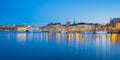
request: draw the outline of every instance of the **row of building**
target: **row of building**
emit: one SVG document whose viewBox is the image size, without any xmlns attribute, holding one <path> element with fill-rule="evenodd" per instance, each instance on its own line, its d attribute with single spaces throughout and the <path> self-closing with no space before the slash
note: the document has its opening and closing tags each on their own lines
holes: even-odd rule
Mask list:
<svg viewBox="0 0 120 60">
<path fill-rule="evenodd" d="M 98 23 L 75 23 L 75 20 L 73 23 L 67 22 L 65 22 L 67 23 L 63 25 L 60 23 L 49 23 L 45 26 L 41 27 L 40 26 L 36 26 L 22 25 L 16 25 L 12 26 L 8 25 L 4 26 L 0 26 L 0 30 L 5 30 L 12 31 L 10 30 L 21 31 L 43 31 L 47 32 L 52 31 L 59 31 L 57 32 L 62 31 L 68 31 L 72 32 L 73 31 L 77 32 L 82 31 L 87 31 L 102 30 L 120 30 L 120 18 L 113 18 L 109 20 L 111 21 L 110 22 L 106 24 L 102 25 Z"/>
<path fill-rule="evenodd" d="M 30 31 L 37 31 L 41 30 L 41 27 L 39 26 L 35 26 L 23 25 L 15 25 L 13 26 L 7 25 L 5 26 L 0 26 L 0 30 L 3 31 L 17 31 L 21 32 Z"/>
<path fill-rule="evenodd" d="M 109 23 L 102 25 L 104 24 L 94 23 L 75 23 L 75 21 L 72 23 L 68 22 L 67 21 L 65 25 L 63 25 L 60 23 L 50 23 L 43 27 L 42 26 L 42 31 L 50 31 L 54 30 L 59 31 L 92 31 L 96 30 L 101 31 L 99 30 L 104 31 L 115 30 L 119 31 L 117 30 L 120 30 L 120 18 L 111 18 Z"/>
</svg>

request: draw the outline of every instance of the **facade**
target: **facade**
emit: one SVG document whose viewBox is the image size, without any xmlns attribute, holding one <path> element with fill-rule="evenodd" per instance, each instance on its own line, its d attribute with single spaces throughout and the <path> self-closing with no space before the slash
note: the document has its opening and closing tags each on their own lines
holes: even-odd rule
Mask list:
<svg viewBox="0 0 120 60">
<path fill-rule="evenodd" d="M 116 23 L 116 29 L 120 29 L 120 23 Z"/>
<path fill-rule="evenodd" d="M 8 23 L 6 26 L 0 26 L 0 30 L 9 31 L 15 30 L 15 28 L 14 27 L 9 25 Z"/>
<path fill-rule="evenodd" d="M 49 27 L 48 26 L 44 26 L 43 28 L 42 26 L 42 31 L 47 32 L 49 31 Z"/>
<path fill-rule="evenodd" d="M 61 31 L 61 23 L 51 23 L 47 25 L 47 26 L 49 30 L 50 31 L 54 30 Z"/>
<path fill-rule="evenodd" d="M 25 32 L 27 30 L 26 26 L 22 25 L 17 25 L 13 27 L 16 28 L 16 31 Z"/>
<path fill-rule="evenodd" d="M 19 31 L 23 31 L 23 32 L 27 30 L 27 28 L 25 27 L 17 27 L 16 30 Z"/>
<path fill-rule="evenodd" d="M 120 23 L 120 18 L 112 18 L 114 19 L 110 19 L 110 26 L 114 28 L 119 28 L 120 26 L 118 26 Z"/>
<path fill-rule="evenodd" d="M 53 31 L 53 30 L 57 31 L 61 31 L 62 30 L 62 26 L 61 23 L 50 23 L 46 25 L 47 26 L 42 27 L 42 31 Z"/>
<path fill-rule="evenodd" d="M 61 31 L 61 23 L 54 23 L 53 25 L 53 29 L 59 31 Z"/>
<path fill-rule="evenodd" d="M 73 24 L 69 25 L 71 26 L 71 31 L 83 31 L 88 30 L 86 31 L 90 30 L 93 30 L 93 28 L 95 25 L 96 24 L 88 23 L 75 23 L 77 24 Z"/>
</svg>

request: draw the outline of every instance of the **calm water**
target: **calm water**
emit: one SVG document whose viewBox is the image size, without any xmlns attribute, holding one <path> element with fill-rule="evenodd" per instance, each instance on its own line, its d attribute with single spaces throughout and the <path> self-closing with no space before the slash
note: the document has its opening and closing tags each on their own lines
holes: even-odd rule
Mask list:
<svg viewBox="0 0 120 60">
<path fill-rule="evenodd" d="M 49 59 L 55 60 L 53 59 L 61 60 L 65 59 L 74 60 L 91 60 L 89 59 L 95 60 L 93 59 L 100 60 L 112 60 L 116 59 L 120 60 L 120 34 L 83 34 L 73 33 L 75 34 L 69 33 L 68 34 L 62 33 L 25 33 L 7 32 L 0 32 L 0 60 L 2 60 L 9 59 L 7 60 L 21 59 L 32 60 L 30 59 L 41 60 L 51 60 Z"/>
</svg>

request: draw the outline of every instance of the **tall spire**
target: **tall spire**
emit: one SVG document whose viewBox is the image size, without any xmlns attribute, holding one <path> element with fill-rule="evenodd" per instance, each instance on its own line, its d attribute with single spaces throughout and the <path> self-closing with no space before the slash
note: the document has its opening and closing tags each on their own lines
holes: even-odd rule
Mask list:
<svg viewBox="0 0 120 60">
<path fill-rule="evenodd" d="M 74 19 L 73 24 L 75 24 L 75 16 Z"/>
</svg>

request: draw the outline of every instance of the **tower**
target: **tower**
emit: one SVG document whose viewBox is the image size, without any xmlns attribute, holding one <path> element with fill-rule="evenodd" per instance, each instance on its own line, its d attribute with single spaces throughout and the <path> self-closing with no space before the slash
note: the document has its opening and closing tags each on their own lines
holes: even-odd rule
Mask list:
<svg viewBox="0 0 120 60">
<path fill-rule="evenodd" d="M 75 23 L 75 17 L 73 23 L 74 25 Z"/>
</svg>

